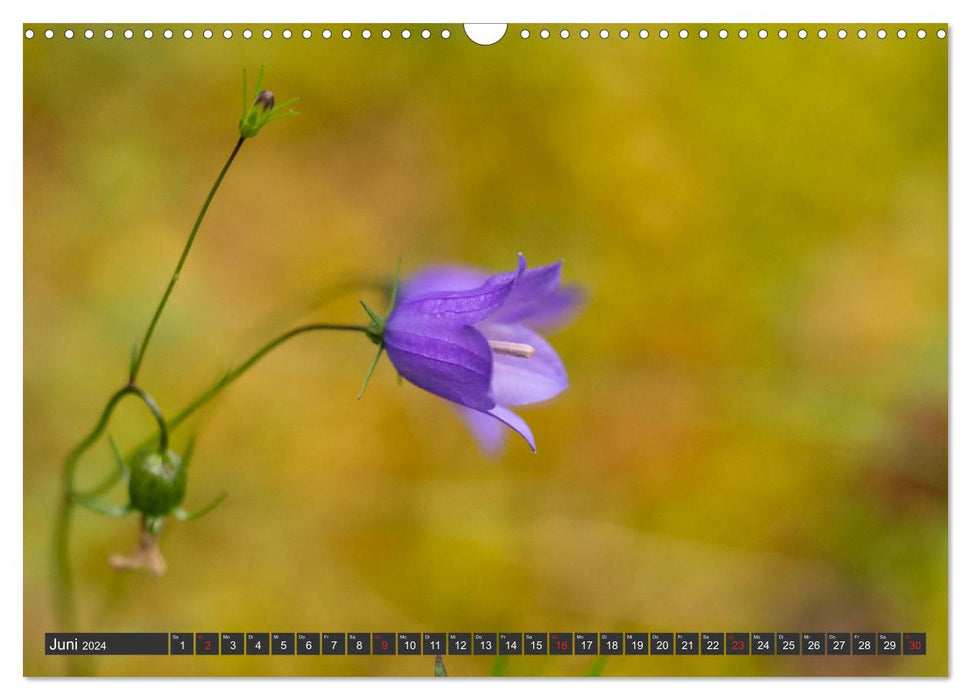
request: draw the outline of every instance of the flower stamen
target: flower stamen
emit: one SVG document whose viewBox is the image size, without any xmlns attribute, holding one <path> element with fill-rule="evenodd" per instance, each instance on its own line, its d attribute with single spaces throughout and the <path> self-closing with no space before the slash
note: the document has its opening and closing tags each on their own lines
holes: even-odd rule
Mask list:
<svg viewBox="0 0 971 700">
<path fill-rule="evenodd" d="M 489 340 L 488 342 L 490 347 L 494 353 L 527 359 L 533 357 L 535 353 L 535 348 L 530 345 L 523 343 L 504 341 Z"/>
</svg>

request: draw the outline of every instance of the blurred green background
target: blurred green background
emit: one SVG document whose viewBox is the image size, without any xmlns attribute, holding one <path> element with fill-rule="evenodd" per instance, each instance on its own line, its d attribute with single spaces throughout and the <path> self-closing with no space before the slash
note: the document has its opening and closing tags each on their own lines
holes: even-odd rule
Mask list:
<svg viewBox="0 0 971 700">
<path fill-rule="evenodd" d="M 551 336 L 571 375 L 571 388 L 551 403 L 522 409 L 539 442 L 536 456 L 516 437 L 499 460 L 485 459 L 446 402 L 396 380 L 388 362 L 381 365 L 363 400 L 354 399 L 374 349 L 363 337 L 315 333 L 277 350 L 174 437 L 177 446 L 198 435 L 187 500 L 191 508 L 228 489 L 230 498 L 203 521 L 167 527 L 161 543 L 170 571 L 164 578 L 108 570 L 107 556 L 132 549 L 138 523 L 77 512 L 71 549 L 84 628 L 106 631 L 927 631 L 927 657 L 620 657 L 607 660 L 604 675 L 937 674 L 947 673 L 947 41 L 929 35 L 856 38 L 795 34 L 771 35 L 705 39 L 658 38 L 659 26 L 630 26 L 631 37 L 591 35 L 539 39 L 540 25 L 512 25 L 497 46 L 477 47 L 457 24 L 410 36 L 360 38 L 362 26 L 291 25 L 295 37 L 243 37 L 235 24 L 233 37 L 182 37 L 183 25 L 151 25 L 155 37 L 102 37 L 105 27 L 71 25 L 75 38 L 37 36 L 24 42 L 24 670 L 29 676 L 62 673 L 63 661 L 42 656 L 43 632 L 53 630 L 48 556 L 61 462 L 125 379 L 131 343 L 143 333 L 204 196 L 237 137 L 242 71 L 267 63 L 266 86 L 281 100 L 299 94 L 301 117 L 273 123 L 243 149 L 213 205 L 145 362 L 141 382 L 170 414 L 267 339 L 300 321 L 365 322 L 358 298 L 382 305 L 372 289 L 333 291 L 336 282 L 387 276 L 402 254 L 405 274 L 443 260 L 507 271 L 521 250 L 533 265 L 564 259 L 564 280 L 586 286 L 590 303 L 575 324 Z M 98 659 L 94 671 L 106 674 L 432 675 L 431 657 L 121 657 Z M 585 675 L 592 658 L 510 657 L 508 675 Z M 152 433 L 150 417 L 136 402 L 123 404 L 109 431 L 128 448 Z M 78 484 L 89 487 L 112 468 L 104 442 L 82 464 Z M 491 658 L 447 658 L 451 675 L 490 674 Z"/>
</svg>

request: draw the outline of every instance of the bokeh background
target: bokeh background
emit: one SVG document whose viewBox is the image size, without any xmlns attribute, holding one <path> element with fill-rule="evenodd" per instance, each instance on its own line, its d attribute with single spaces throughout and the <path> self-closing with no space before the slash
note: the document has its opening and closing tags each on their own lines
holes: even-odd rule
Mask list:
<svg viewBox="0 0 971 700">
<path fill-rule="evenodd" d="M 42 656 L 43 631 L 54 630 L 49 575 L 52 530 L 62 458 L 93 424 L 108 395 L 125 381 L 130 344 L 143 333 L 207 189 L 237 137 L 242 71 L 267 63 L 266 85 L 281 100 L 299 94 L 301 117 L 273 123 L 244 147 L 213 205 L 146 359 L 141 381 L 170 414 L 268 338 L 302 321 L 363 322 L 358 299 L 383 304 L 369 282 L 389 276 L 400 254 L 405 274 L 434 262 L 453 261 L 506 271 L 521 250 L 534 265 L 563 258 L 565 279 L 588 289 L 589 305 L 574 324 L 551 337 L 571 373 L 571 388 L 549 404 L 522 409 L 538 440 L 538 455 L 516 438 L 498 460 L 482 456 L 447 402 L 405 385 L 384 361 L 362 401 L 354 399 L 374 349 L 362 336 L 316 334 L 284 345 L 175 436 L 176 446 L 197 435 L 187 505 L 199 505 L 228 488 L 230 498 L 203 521 L 169 527 L 161 540 L 170 571 L 162 578 L 109 571 L 105 559 L 134 545 L 137 523 L 78 512 L 71 546 L 84 629 L 108 631 L 927 631 L 927 657 L 609 657 L 603 675 L 938 674 L 947 673 L 947 41 L 930 35 L 870 36 L 827 37 L 788 36 L 715 38 L 658 36 L 659 25 L 621 40 L 618 26 L 590 26 L 592 37 L 539 37 L 540 25 L 512 25 L 498 45 L 478 47 L 456 25 L 389 39 L 361 37 L 362 26 L 308 25 L 314 36 L 241 36 L 244 25 L 229 26 L 235 37 L 182 37 L 183 25 L 153 25 L 154 36 L 102 38 L 105 27 L 72 25 L 24 41 L 24 673 L 62 674 L 63 660 Z M 431 675 L 431 657 L 136 657 L 97 659 L 92 671 L 105 674 Z M 592 658 L 510 657 L 498 672 L 510 675 L 585 675 Z M 124 449 L 151 435 L 151 420 L 134 401 L 121 407 L 109 430 Z M 79 485 L 92 485 L 112 468 L 104 442 L 81 465 Z M 451 675 L 489 675 L 492 658 L 447 658 Z"/>
</svg>

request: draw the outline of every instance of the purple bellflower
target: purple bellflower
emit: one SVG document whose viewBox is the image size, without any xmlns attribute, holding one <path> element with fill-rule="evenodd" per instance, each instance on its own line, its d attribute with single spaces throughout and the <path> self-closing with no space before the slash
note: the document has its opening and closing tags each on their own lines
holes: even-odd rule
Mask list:
<svg viewBox="0 0 971 700">
<path fill-rule="evenodd" d="M 455 267 L 429 268 L 402 282 L 393 297 L 390 315 L 385 321 L 368 310 L 374 321 L 370 335 L 387 354 L 401 376 L 417 386 L 458 405 L 462 415 L 482 447 L 489 452 L 499 451 L 506 437 L 504 425 L 518 432 L 535 452 L 535 440 L 527 423 L 509 408 L 549 400 L 569 386 L 565 368 L 553 347 L 537 332 L 566 322 L 577 310 L 582 296 L 578 288 L 560 288 L 561 262 L 527 270 L 526 259 L 520 254 L 516 271 L 489 276 L 475 269 Z"/>
</svg>

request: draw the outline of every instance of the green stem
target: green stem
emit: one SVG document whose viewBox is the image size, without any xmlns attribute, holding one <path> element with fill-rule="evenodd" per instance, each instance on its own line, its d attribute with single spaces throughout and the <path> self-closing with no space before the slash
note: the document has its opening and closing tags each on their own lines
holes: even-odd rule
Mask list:
<svg viewBox="0 0 971 700">
<path fill-rule="evenodd" d="M 166 449 L 168 442 L 168 428 L 154 398 L 137 385 L 129 383 L 117 391 L 110 397 L 95 426 L 67 456 L 62 473 L 60 498 L 55 526 L 54 553 L 52 576 L 56 618 L 60 631 L 73 631 L 77 629 L 77 622 L 69 557 L 69 539 L 75 492 L 74 480 L 80 458 L 94 445 L 104 432 L 116 407 L 125 396 L 135 395 L 149 408 L 158 423 L 160 431 L 160 449 Z"/>
<path fill-rule="evenodd" d="M 241 376 L 268 353 L 291 338 L 309 332 L 324 330 L 366 332 L 368 326 L 337 324 L 310 324 L 296 327 L 275 338 L 260 348 L 241 364 L 228 372 L 208 389 L 193 400 L 166 422 L 170 432 L 174 430 Z M 120 476 L 117 469 L 91 490 L 78 494 L 83 497 L 93 497 L 105 493 L 118 482 Z M 138 452 L 151 444 L 153 438 L 149 438 L 135 448 L 134 452 Z"/>
<path fill-rule="evenodd" d="M 169 430 L 165 420 L 154 398 L 142 389 L 131 384 L 134 393 L 145 403 L 155 418 L 159 428 L 159 445 L 158 450 L 161 452 L 167 452 L 169 443 Z"/>
<path fill-rule="evenodd" d="M 155 312 L 144 337 L 132 362 L 130 370 L 129 382 L 134 383 L 140 369 L 149 344 L 159 319 L 178 280 L 199 229 L 211 203 L 225 176 L 245 140 L 244 136 L 240 137 L 209 192 L 200 211 L 183 250 L 174 272 Z"/>
<path fill-rule="evenodd" d="M 299 326 L 284 333 L 263 346 L 237 367 L 231 370 L 206 391 L 173 416 L 168 425 L 172 431 L 242 375 L 266 355 L 281 344 L 294 337 L 306 333 L 320 330 L 365 332 L 368 327 L 359 325 L 331 324 L 310 324 Z"/>
</svg>

